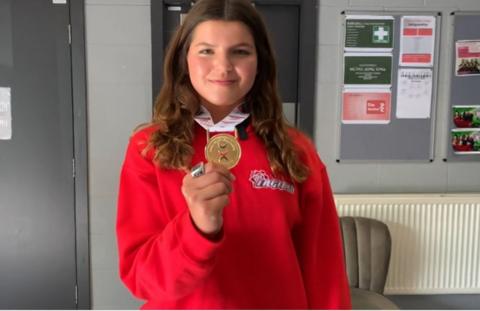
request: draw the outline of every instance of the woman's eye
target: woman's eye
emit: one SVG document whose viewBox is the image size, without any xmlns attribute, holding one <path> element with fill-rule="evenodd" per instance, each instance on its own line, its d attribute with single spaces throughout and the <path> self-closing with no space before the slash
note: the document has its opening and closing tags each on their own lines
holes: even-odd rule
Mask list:
<svg viewBox="0 0 480 311">
<path fill-rule="evenodd" d="M 199 51 L 199 54 L 208 55 L 209 55 L 213 54 L 213 50 L 209 49 L 203 49 Z"/>
<path fill-rule="evenodd" d="M 234 50 L 234 54 L 239 55 L 249 55 L 252 53 L 248 50 L 242 49 L 236 49 L 238 50 Z"/>
</svg>

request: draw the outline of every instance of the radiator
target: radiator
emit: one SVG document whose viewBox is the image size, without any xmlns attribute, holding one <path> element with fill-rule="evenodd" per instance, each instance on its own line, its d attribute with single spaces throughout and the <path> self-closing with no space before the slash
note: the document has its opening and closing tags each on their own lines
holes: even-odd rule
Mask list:
<svg viewBox="0 0 480 311">
<path fill-rule="evenodd" d="M 356 195 L 339 195 L 335 196 L 339 216 L 359 216 L 377 219 L 386 223 L 390 230 L 392 238 L 392 251 L 390 265 L 384 294 L 437 294 L 480 293 L 480 194 L 476 195 L 403 195 L 399 196 L 389 195 L 376 196 Z"/>
</svg>

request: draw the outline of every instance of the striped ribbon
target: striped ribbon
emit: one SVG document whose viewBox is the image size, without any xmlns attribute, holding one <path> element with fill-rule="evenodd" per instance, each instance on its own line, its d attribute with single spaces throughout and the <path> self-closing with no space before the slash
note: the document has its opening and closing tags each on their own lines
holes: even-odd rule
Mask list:
<svg viewBox="0 0 480 311">
<path fill-rule="evenodd" d="M 235 131 L 235 127 L 249 117 L 249 114 L 241 112 L 239 108 L 241 105 L 233 110 L 230 114 L 220 121 L 216 123 L 213 122 L 211 115 L 205 107 L 201 106 L 200 112 L 194 117 L 195 121 L 201 126 L 208 132 L 231 132 Z"/>
</svg>

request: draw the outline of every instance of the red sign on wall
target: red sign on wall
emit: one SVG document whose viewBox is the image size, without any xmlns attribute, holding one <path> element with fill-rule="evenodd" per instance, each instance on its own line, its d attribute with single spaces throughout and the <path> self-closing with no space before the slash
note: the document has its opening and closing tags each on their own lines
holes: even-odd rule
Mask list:
<svg viewBox="0 0 480 311">
<path fill-rule="evenodd" d="M 391 93 L 389 89 L 383 90 L 368 90 L 357 89 L 353 90 L 344 90 L 343 94 L 342 113 L 342 123 L 347 124 L 388 124 L 391 119 Z"/>
</svg>

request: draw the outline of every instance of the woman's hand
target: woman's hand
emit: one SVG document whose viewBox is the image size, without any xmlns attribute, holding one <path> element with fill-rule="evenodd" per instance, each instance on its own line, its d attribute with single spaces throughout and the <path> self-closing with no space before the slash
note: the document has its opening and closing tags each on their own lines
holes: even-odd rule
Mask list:
<svg viewBox="0 0 480 311">
<path fill-rule="evenodd" d="M 214 235 L 221 230 L 223 223 L 223 209 L 229 202 L 229 195 L 232 191 L 232 184 L 234 177 L 226 168 L 220 165 L 208 162 L 205 166 L 205 174 L 194 178 L 189 172 L 184 178 L 182 186 L 182 192 L 185 198 L 189 208 L 191 217 L 197 229 L 206 235 Z"/>
</svg>

